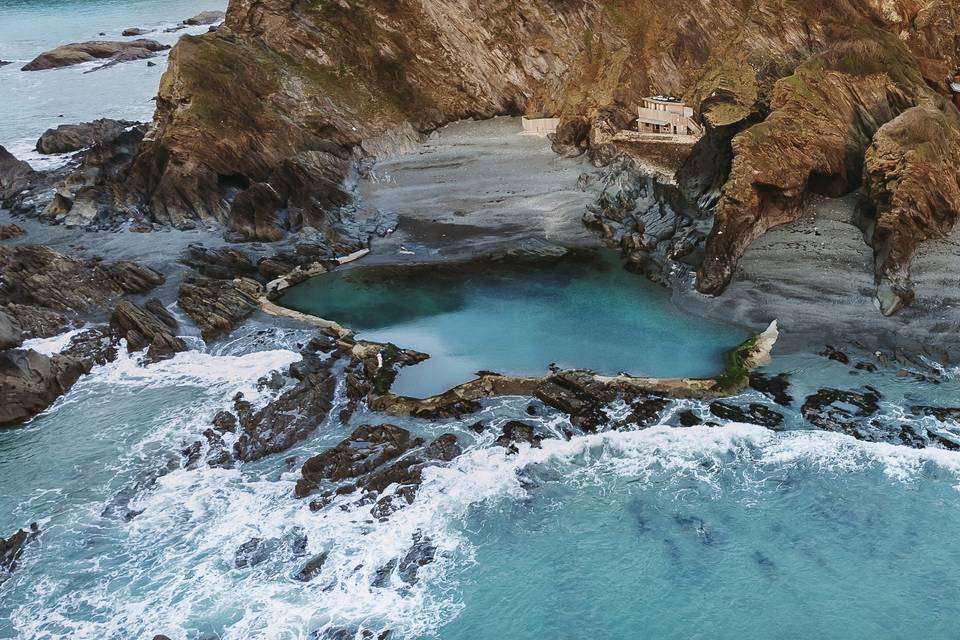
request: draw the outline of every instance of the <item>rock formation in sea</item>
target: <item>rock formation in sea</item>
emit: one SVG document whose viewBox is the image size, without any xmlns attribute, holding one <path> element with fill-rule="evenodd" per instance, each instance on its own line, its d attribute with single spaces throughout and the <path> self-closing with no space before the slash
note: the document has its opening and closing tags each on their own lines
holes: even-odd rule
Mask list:
<svg viewBox="0 0 960 640">
<path fill-rule="evenodd" d="M 103 61 L 107 64 L 149 58 L 171 47 L 150 39 L 139 39 L 130 41 L 95 41 L 66 44 L 41 54 L 22 67 L 22 71 L 36 71 L 58 68 L 96 61 Z"/>
</svg>

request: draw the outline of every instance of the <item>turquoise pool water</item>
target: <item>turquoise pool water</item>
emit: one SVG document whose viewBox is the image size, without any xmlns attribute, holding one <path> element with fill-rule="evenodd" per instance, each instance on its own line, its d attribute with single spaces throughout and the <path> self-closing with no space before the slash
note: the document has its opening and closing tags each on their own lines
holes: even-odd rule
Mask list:
<svg viewBox="0 0 960 640">
<path fill-rule="evenodd" d="M 393 389 L 396 393 L 423 398 L 473 378 L 478 370 L 491 370 L 506 374 L 543 375 L 551 363 L 567 368 L 589 368 L 613 374 L 623 371 L 636 375 L 671 377 L 713 375 L 720 370 L 724 353 L 746 339 L 748 332 L 682 314 L 672 305 L 668 291 L 624 270 L 613 251 L 575 250 L 550 257 L 522 255 L 483 259 L 470 263 L 425 265 L 413 267 L 359 267 L 335 271 L 292 288 L 280 301 L 286 306 L 335 321 L 355 330 L 360 338 L 394 343 L 430 354 L 430 360 L 402 371 Z"/>
</svg>

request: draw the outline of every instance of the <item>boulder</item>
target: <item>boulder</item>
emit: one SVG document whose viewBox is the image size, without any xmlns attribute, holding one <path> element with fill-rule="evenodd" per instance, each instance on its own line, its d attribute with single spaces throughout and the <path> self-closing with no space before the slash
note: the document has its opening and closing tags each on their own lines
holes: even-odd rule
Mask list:
<svg viewBox="0 0 960 640">
<path fill-rule="evenodd" d="M 15 196 L 29 187 L 36 180 L 37 175 L 27 162 L 18 160 L 4 148 L 0 145 L 0 206 L 4 206 Z"/>
<path fill-rule="evenodd" d="M 151 32 L 152 30 L 135 27 L 124 29 L 121 35 L 125 37 L 134 37 L 144 35 Z"/>
<path fill-rule="evenodd" d="M 60 355 L 49 357 L 32 350 L 15 350 L 0 351 L 0 395 L 4 400 L 0 405 L 0 425 L 19 423 L 35 416 L 47 408 L 61 395 L 66 392 L 87 369 L 81 361 L 75 358 Z"/>
<path fill-rule="evenodd" d="M 115 308 L 111 317 L 111 324 L 120 336 L 126 339 L 128 351 L 135 352 L 150 346 L 150 359 L 154 361 L 171 357 L 176 353 L 187 350 L 186 344 L 180 339 L 170 334 L 168 325 L 151 312 L 127 300 L 122 300 Z"/>
<path fill-rule="evenodd" d="M 27 232 L 16 224 L 12 223 L 10 224 L 0 225 L 0 241 L 7 240 L 24 235 Z"/>
<path fill-rule="evenodd" d="M 261 307 L 259 301 L 260 285 L 255 281 L 247 279 L 228 281 L 203 278 L 194 278 L 182 283 L 178 291 L 178 305 L 200 328 L 203 338 L 209 341 L 231 331 L 244 319 Z"/>
<path fill-rule="evenodd" d="M 44 154 L 55 154 L 73 152 L 97 144 L 111 143 L 129 128 L 139 123 L 129 121 L 108 119 L 99 119 L 90 122 L 75 124 L 65 124 L 45 131 L 38 140 L 36 147 L 37 151 Z"/>
<path fill-rule="evenodd" d="M 22 71 L 34 71 L 65 67 L 98 60 L 121 60 L 126 61 L 153 57 L 159 52 L 169 49 L 170 45 L 164 45 L 154 40 L 146 39 L 139 39 L 131 41 L 93 41 L 67 44 L 43 53 L 22 67 Z"/>
<path fill-rule="evenodd" d="M 183 21 L 183 25 L 189 25 L 193 26 L 202 25 L 210 25 L 223 20 L 226 14 L 222 11 L 216 10 L 207 10 Z"/>
<path fill-rule="evenodd" d="M 192 267 L 205 277 L 217 279 L 231 279 L 257 273 L 257 269 L 253 264 L 247 254 L 233 247 L 208 248 L 201 244 L 191 244 L 187 249 L 181 261 L 185 264 Z"/>
</svg>

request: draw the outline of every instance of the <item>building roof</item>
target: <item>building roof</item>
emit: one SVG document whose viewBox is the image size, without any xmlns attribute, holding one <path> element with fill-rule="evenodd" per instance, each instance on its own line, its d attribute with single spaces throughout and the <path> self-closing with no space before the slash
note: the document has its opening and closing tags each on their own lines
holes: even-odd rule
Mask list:
<svg viewBox="0 0 960 640">
<path fill-rule="evenodd" d="M 645 99 L 652 101 L 664 103 L 679 104 L 681 103 L 680 99 L 672 96 L 656 95 L 658 96 L 650 96 Z"/>
</svg>

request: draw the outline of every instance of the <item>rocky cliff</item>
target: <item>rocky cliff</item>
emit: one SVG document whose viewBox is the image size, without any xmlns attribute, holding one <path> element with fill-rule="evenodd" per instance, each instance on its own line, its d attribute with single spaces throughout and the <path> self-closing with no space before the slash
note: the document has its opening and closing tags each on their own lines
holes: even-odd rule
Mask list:
<svg viewBox="0 0 960 640">
<path fill-rule="evenodd" d="M 957 119 L 939 95 L 945 75 L 960 62 L 960 10 L 951 0 L 736 0 L 651 2 L 647 0 L 233 0 L 224 25 L 214 33 L 180 39 L 160 87 L 155 122 L 145 138 L 126 185 L 126 203 L 158 221 L 178 225 L 195 218 L 221 221 L 250 239 L 275 239 L 306 224 L 331 232 L 338 208 L 350 199 L 343 183 L 358 159 L 385 154 L 416 141 L 420 135 L 452 120 L 505 114 L 558 115 L 563 119 L 555 141 L 562 151 L 598 150 L 607 131 L 627 126 L 637 99 L 654 91 L 682 95 L 695 105 L 709 130 L 680 173 L 688 193 L 717 212 L 697 281 L 700 291 L 717 294 L 727 285 L 746 246 L 772 226 L 796 219 L 808 193 L 842 194 L 863 186 L 876 207 L 862 217 L 878 220 L 867 237 L 877 250 L 878 279 L 902 290 L 910 255 L 919 240 L 948 232 L 960 211 L 948 143 L 927 149 L 922 135 L 936 131 L 949 141 L 958 131 Z M 920 235 L 897 227 L 902 223 L 924 228 Z M 910 209 L 922 191 L 925 205 Z"/>
</svg>

